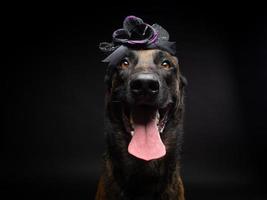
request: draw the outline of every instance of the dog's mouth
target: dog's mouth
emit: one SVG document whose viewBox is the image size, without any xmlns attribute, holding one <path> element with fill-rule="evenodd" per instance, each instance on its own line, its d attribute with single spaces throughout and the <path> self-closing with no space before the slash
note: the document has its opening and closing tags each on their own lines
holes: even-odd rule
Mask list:
<svg viewBox="0 0 267 200">
<path fill-rule="evenodd" d="M 166 148 L 161 139 L 161 135 L 164 131 L 165 126 L 168 120 L 168 114 L 171 107 L 171 103 L 165 107 L 160 109 L 155 107 L 145 105 L 139 106 L 127 107 L 129 106 L 124 106 L 123 113 L 123 120 L 126 131 L 131 135 L 131 139 L 128 148 L 128 152 L 132 155 L 136 157 L 147 161 L 160 158 L 165 156 L 166 152 Z"/>
</svg>

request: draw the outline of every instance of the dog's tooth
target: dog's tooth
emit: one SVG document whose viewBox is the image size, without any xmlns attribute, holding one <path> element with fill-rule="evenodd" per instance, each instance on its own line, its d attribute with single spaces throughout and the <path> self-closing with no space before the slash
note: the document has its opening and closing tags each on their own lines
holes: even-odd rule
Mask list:
<svg viewBox="0 0 267 200">
<path fill-rule="evenodd" d="M 165 126 L 166 125 L 163 125 L 160 131 L 161 134 L 164 130 Z"/>
<path fill-rule="evenodd" d="M 135 135 L 134 134 L 134 131 L 131 131 L 131 136 Z"/>
<path fill-rule="evenodd" d="M 160 115 L 158 110 L 157 109 L 156 115 L 157 119 L 160 119 Z"/>
<path fill-rule="evenodd" d="M 158 124 L 160 120 L 160 115 L 158 110 L 157 109 L 156 118 L 156 123 Z"/>
</svg>

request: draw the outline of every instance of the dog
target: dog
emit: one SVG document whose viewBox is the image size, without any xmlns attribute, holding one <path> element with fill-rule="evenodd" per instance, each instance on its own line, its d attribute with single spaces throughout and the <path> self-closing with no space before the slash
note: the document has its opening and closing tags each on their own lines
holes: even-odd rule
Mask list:
<svg viewBox="0 0 267 200">
<path fill-rule="evenodd" d="M 95 200 L 184 200 L 184 189 L 180 171 L 180 159 L 183 129 L 184 97 L 184 88 L 186 84 L 186 80 L 182 75 L 180 71 L 177 57 L 162 48 L 140 48 L 139 43 L 138 46 L 128 46 L 120 50 L 120 56 L 116 53 L 116 58 L 108 59 L 111 64 L 108 69 L 105 78 L 107 89 L 105 100 L 105 129 L 107 146 L 107 150 L 104 156 L 104 164 L 103 173 L 99 181 Z M 119 47 L 127 46 L 124 44 Z M 139 23 L 131 23 L 135 25 Z"/>
</svg>

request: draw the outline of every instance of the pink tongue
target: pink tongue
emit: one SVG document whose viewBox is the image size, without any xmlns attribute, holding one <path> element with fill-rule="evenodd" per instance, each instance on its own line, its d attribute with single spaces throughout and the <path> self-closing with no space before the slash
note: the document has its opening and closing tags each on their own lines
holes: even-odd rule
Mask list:
<svg viewBox="0 0 267 200">
<path fill-rule="evenodd" d="M 160 136 L 155 119 L 153 119 L 146 123 L 147 124 L 134 123 L 134 134 L 132 138 L 128 147 L 128 152 L 134 156 L 141 159 L 148 161 L 153 159 L 157 159 L 162 157 L 166 154 L 166 150 L 164 145 L 160 137 Z"/>
</svg>

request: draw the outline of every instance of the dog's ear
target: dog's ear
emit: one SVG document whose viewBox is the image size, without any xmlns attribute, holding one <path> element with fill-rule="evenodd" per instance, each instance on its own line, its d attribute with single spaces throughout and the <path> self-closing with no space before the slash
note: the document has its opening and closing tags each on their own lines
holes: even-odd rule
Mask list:
<svg viewBox="0 0 267 200">
<path fill-rule="evenodd" d="M 108 87 L 112 86 L 111 85 L 111 79 L 109 74 L 105 74 L 104 78 L 104 82 L 107 86 Z"/>
<path fill-rule="evenodd" d="M 179 104 L 178 105 L 183 107 L 184 103 L 185 89 L 185 88 L 188 84 L 187 80 L 183 75 L 179 74 L 179 80 L 180 78 L 179 83 L 179 98 L 180 96 L 179 100 Z"/>
<path fill-rule="evenodd" d="M 109 82 L 111 82 L 109 78 L 110 77 L 105 76 L 104 80 L 105 84 L 105 88 L 107 93 L 110 94 L 111 92 L 111 83 Z"/>
<path fill-rule="evenodd" d="M 184 76 L 180 74 L 179 76 L 182 88 L 188 85 L 188 81 L 187 80 Z"/>
<path fill-rule="evenodd" d="M 179 79 L 180 85 L 180 89 L 182 89 L 186 86 L 188 85 L 187 79 L 178 71 L 178 77 L 180 80 Z M 176 56 L 172 56 L 172 60 L 173 62 L 177 67 L 178 70 L 179 68 L 179 61 L 177 57 Z"/>
<path fill-rule="evenodd" d="M 109 65 L 106 71 L 106 73 L 104 77 L 104 82 L 106 85 L 108 92 L 111 88 L 112 86 L 112 75 L 114 71 L 114 69 L 110 66 Z"/>
<path fill-rule="evenodd" d="M 104 79 L 104 83 L 105 81 L 107 91 L 110 92 L 112 91 L 115 86 L 116 88 L 116 86 L 118 82 L 117 80 L 119 79 L 117 79 L 118 75 L 117 77 L 118 73 L 117 75 L 118 71 L 117 68 L 113 66 L 109 66 L 107 69 Z"/>
</svg>

